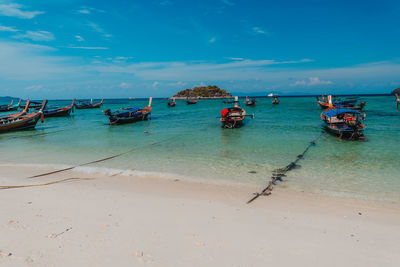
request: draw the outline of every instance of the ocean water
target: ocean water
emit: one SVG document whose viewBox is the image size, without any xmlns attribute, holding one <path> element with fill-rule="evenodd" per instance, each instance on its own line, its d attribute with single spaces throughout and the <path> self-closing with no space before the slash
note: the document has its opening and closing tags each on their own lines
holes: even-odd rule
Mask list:
<svg viewBox="0 0 400 267">
<path fill-rule="evenodd" d="M 105 100 L 102 109 L 76 110 L 71 117 L 45 119 L 44 123 L 39 122 L 35 130 L 13 132 L 0 134 L 0 162 L 20 164 L 75 165 L 130 151 L 122 156 L 102 162 L 88 165 L 81 169 L 88 171 L 134 170 L 134 172 L 157 174 L 216 183 L 252 184 L 262 187 L 266 185 L 274 169 L 283 167 L 295 160 L 311 141 L 319 137 L 316 143 L 299 163 L 301 166 L 289 172 L 283 184 L 293 189 L 335 195 L 400 202 L 400 112 L 397 111 L 394 96 L 360 97 L 366 103 L 366 142 L 341 140 L 323 131 L 319 108 L 314 97 L 290 97 L 280 98 L 280 105 L 271 105 L 271 98 L 259 98 L 255 107 L 245 107 L 247 114 L 255 113 L 255 119 L 247 118 L 244 127 L 236 129 L 222 129 L 218 117 L 221 109 L 232 104 L 225 104 L 220 100 L 199 100 L 196 105 L 186 105 L 185 100 L 178 100 L 175 108 L 167 108 L 167 100 L 153 99 L 151 120 L 116 126 L 108 126 L 108 119 L 101 110 L 131 106 L 144 107 L 148 104 L 148 99 L 122 100 Z M 71 101 L 50 101 L 50 105 L 65 106 Z M 242 106 L 245 99 L 240 99 Z"/>
</svg>

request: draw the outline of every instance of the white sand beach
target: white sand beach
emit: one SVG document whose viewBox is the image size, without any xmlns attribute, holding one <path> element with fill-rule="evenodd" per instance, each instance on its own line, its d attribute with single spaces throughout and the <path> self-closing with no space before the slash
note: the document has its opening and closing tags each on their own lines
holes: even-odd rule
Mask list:
<svg viewBox="0 0 400 267">
<path fill-rule="evenodd" d="M 281 186 L 276 187 L 271 195 L 261 197 L 251 204 L 245 202 L 260 188 L 205 184 L 165 178 L 91 174 L 70 171 L 33 179 L 24 178 L 34 174 L 39 174 L 47 170 L 30 167 L 13 167 L 2 165 L 0 169 L 0 185 L 38 184 L 70 177 L 96 178 L 92 180 L 75 180 L 44 186 L 0 190 L 0 266 L 242 266 L 400 266 L 400 204 L 333 197 L 293 191 Z"/>
</svg>

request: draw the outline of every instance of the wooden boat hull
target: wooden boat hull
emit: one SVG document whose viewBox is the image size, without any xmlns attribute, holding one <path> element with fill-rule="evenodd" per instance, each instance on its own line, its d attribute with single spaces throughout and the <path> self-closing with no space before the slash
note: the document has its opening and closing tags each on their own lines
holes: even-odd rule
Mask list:
<svg viewBox="0 0 400 267">
<path fill-rule="evenodd" d="M 168 102 L 168 107 L 175 107 L 176 106 L 176 102 Z"/>
<path fill-rule="evenodd" d="M 279 100 L 274 100 L 273 99 L 272 104 L 276 105 L 279 104 Z"/>
<path fill-rule="evenodd" d="M 330 133 L 339 137 L 343 139 L 356 140 L 366 140 L 366 139 L 363 133 L 365 128 L 366 128 L 364 124 L 362 124 L 358 116 L 361 114 L 357 111 L 352 111 L 349 109 L 345 109 L 345 112 L 340 109 L 331 108 L 321 113 L 321 118 L 324 123 L 324 128 Z M 338 110 L 337 115 L 333 114 L 325 115 L 325 113 Z M 352 114 L 353 117 L 345 117 L 347 113 Z M 355 117 L 353 113 L 358 114 Z"/>
<path fill-rule="evenodd" d="M 109 118 L 111 126 L 112 125 L 119 125 L 123 124 L 132 123 L 140 121 L 148 120 L 148 117 L 150 113 L 146 113 L 139 116 L 134 117 L 130 117 L 124 118 L 125 117 L 110 116 Z"/>
<path fill-rule="evenodd" d="M 230 129 L 235 128 L 239 128 L 243 125 L 244 117 L 243 119 L 237 120 L 229 120 L 229 119 L 222 121 L 221 119 L 222 124 L 222 128 L 226 128 Z"/>
<path fill-rule="evenodd" d="M 244 105 L 249 106 L 256 106 L 256 102 L 254 101 L 249 101 L 244 103 L 246 104 Z"/>
<path fill-rule="evenodd" d="M 197 101 L 186 101 L 187 105 L 192 105 L 197 103 Z"/>
<path fill-rule="evenodd" d="M 76 109 L 92 109 L 99 108 L 101 107 L 103 103 L 103 98 L 99 103 L 95 103 L 93 104 L 92 102 L 88 103 L 87 102 L 85 103 L 80 103 L 74 104 L 74 103 L 73 101 L 73 105 L 74 105 Z M 76 100 L 72 100 L 74 101 Z"/>
<path fill-rule="evenodd" d="M 44 117 L 48 118 L 49 117 L 59 117 L 70 116 L 71 110 L 72 112 L 72 107 L 68 108 L 59 109 L 54 111 L 50 111 L 48 112 L 44 111 Z"/>
<path fill-rule="evenodd" d="M 358 140 L 365 140 L 365 139 L 364 132 L 363 134 L 364 129 L 352 130 L 343 130 L 337 129 L 334 125 L 326 123 L 325 124 L 325 129 L 330 133 L 341 138 L 341 139 Z"/>
<path fill-rule="evenodd" d="M 239 114 L 230 115 L 233 113 L 231 113 L 227 116 L 222 116 L 220 119 L 221 124 L 222 122 L 222 127 L 231 129 L 234 128 L 238 128 L 242 126 L 246 115 L 246 111 L 243 109 L 241 109 L 241 113 Z"/>
<path fill-rule="evenodd" d="M 104 110 L 105 115 L 109 117 L 110 124 L 113 125 L 118 125 L 123 124 L 132 123 L 140 121 L 148 120 L 149 115 L 151 115 L 151 103 L 152 99 L 150 98 L 149 106 L 145 107 L 141 109 L 137 109 L 133 111 L 130 111 L 130 109 L 124 109 L 128 111 L 127 112 L 119 113 L 115 113 L 113 114 L 108 108 L 105 112 Z"/>
<path fill-rule="evenodd" d="M 100 103 L 92 105 L 78 105 L 80 104 L 75 105 L 75 108 L 78 109 L 91 109 L 100 108 L 102 104 L 98 104 Z"/>
<path fill-rule="evenodd" d="M 2 123 L 0 120 L 0 132 L 5 132 L 19 130 L 33 129 L 36 125 L 42 114 L 43 113 L 35 113 L 30 115 L 26 115 L 30 117 L 26 118 L 18 119 L 18 117 L 12 120 L 8 123 Z"/>
<path fill-rule="evenodd" d="M 14 111 L 18 110 L 18 107 L 6 107 L 4 108 L 0 108 L 0 112 L 5 112 Z"/>
</svg>

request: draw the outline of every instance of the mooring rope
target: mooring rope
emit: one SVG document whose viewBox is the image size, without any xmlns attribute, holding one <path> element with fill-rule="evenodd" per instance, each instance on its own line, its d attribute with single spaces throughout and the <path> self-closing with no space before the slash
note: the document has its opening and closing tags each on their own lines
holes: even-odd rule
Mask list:
<svg viewBox="0 0 400 267">
<path fill-rule="evenodd" d="M 76 128 L 78 127 L 73 127 L 71 128 L 66 128 L 52 131 L 48 132 L 43 132 L 27 135 L 13 136 L 9 137 L 5 137 L 5 140 L 13 139 L 26 138 L 32 137 L 41 136 L 52 134 L 54 134 L 60 132 L 66 131 L 72 129 Z M 42 130 L 40 129 L 36 129 L 37 131 Z"/>
<path fill-rule="evenodd" d="M 91 180 L 96 178 L 82 178 L 74 177 L 72 178 L 68 178 L 60 180 L 58 180 L 50 182 L 38 184 L 22 185 L 3 186 L 0 186 L 0 190 L 10 189 L 23 188 L 29 187 L 44 186 L 59 183 L 71 180 Z"/>
<path fill-rule="evenodd" d="M 66 168 L 61 169 L 41 174 L 28 177 L 26 178 L 36 178 L 45 176 L 70 170 L 74 169 L 75 168 L 97 163 L 105 161 L 122 156 L 147 146 L 152 146 L 177 138 L 177 136 L 172 136 L 174 137 L 169 138 L 156 142 L 137 147 L 131 149 L 115 155 L 100 159 L 89 162 L 84 163 Z"/>
<path fill-rule="evenodd" d="M 304 158 L 305 155 L 311 147 L 315 145 L 317 141 L 323 134 L 322 132 L 318 137 L 309 143 L 309 144 L 302 153 L 297 156 L 296 160 L 292 162 L 285 167 L 283 168 L 275 169 L 272 173 L 271 180 L 269 181 L 267 186 L 259 193 L 258 192 L 254 193 L 254 197 L 247 201 L 247 204 L 249 204 L 255 200 L 260 196 L 265 195 L 270 195 L 274 185 L 275 185 L 278 180 L 282 181 L 282 177 L 285 177 L 287 172 L 288 172 L 293 169 L 297 166 L 297 162 Z"/>
</svg>

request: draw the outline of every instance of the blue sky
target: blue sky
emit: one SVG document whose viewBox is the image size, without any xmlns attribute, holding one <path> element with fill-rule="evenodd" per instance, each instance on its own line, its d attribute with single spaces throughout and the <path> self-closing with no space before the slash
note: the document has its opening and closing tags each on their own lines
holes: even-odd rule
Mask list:
<svg viewBox="0 0 400 267">
<path fill-rule="evenodd" d="M 107 1 L 55 0 L 0 0 L 0 94 L 34 98 L 135 97 L 160 97 L 169 96 L 182 89 L 208 84 L 217 85 L 232 92 L 262 95 L 272 92 L 287 94 L 322 93 L 386 93 L 400 86 L 400 1 L 338 1 L 318 0 L 300 1 L 204 0 L 200 1 L 168 0 Z"/>
</svg>

